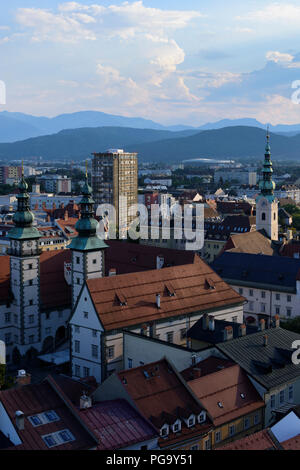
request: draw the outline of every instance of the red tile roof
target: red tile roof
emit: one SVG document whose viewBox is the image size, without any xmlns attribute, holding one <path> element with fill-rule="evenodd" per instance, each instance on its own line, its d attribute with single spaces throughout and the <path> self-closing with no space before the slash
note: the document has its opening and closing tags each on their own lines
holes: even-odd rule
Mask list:
<svg viewBox="0 0 300 470">
<path fill-rule="evenodd" d="M 237 365 L 233 365 L 217 372 L 196 379 L 189 382 L 190 387 L 206 409 L 210 415 L 215 426 L 223 424 L 261 408 L 264 407 L 264 403 L 244 371 Z M 217 404 L 221 402 L 222 408 Z M 241 394 L 244 394 L 245 398 L 242 398 Z"/>
<path fill-rule="evenodd" d="M 239 305 L 246 300 L 237 293 L 226 283 L 203 261 L 199 259 L 199 263 L 129 274 L 88 280 L 87 284 L 98 315 L 104 327 L 107 331 L 126 327 L 156 320 L 197 312 L 211 311 L 228 306 Z M 156 304 L 156 294 L 161 294 L 161 305 L 159 309 Z M 166 284 L 171 285 L 176 295 L 170 296 Z M 209 288 L 206 281 L 209 277 L 216 288 Z M 126 299 L 126 305 L 120 306 L 120 295 Z"/>
<path fill-rule="evenodd" d="M 122 274 L 145 271 L 147 270 L 156 269 L 157 257 L 160 256 L 164 259 L 164 267 L 196 263 L 200 260 L 199 256 L 192 251 L 176 250 L 156 247 L 116 240 L 108 240 L 104 242 L 110 247 L 105 250 L 105 268 L 107 275 L 111 268 L 116 268 L 117 274 Z"/>
<path fill-rule="evenodd" d="M 123 371 L 118 374 L 119 379 L 127 392 L 141 413 L 154 424 L 158 430 L 165 424 L 174 424 L 177 419 L 187 419 L 192 414 L 198 415 L 204 409 L 194 397 L 180 376 L 170 363 L 165 359 L 162 360 L 143 366 Z M 179 436 L 171 431 L 169 435 L 168 439 L 160 438 L 159 441 L 161 447 L 172 444 L 180 440 L 188 439 L 195 436 L 207 433 L 212 428 L 209 418 L 205 423 L 201 424 L 197 423 L 193 428 L 188 428 L 184 422 Z"/>
<path fill-rule="evenodd" d="M 196 378 L 202 377 L 209 374 L 216 372 L 224 368 L 233 366 L 235 363 L 227 359 L 223 359 L 215 356 L 212 356 L 200 362 L 194 366 L 188 368 L 182 371 L 181 374 L 186 381 L 194 380 Z"/>
<path fill-rule="evenodd" d="M 25 414 L 24 426 L 24 430 L 17 430 L 18 434 L 22 443 L 8 449 L 19 450 L 82 450 L 89 449 L 95 446 L 95 442 L 69 410 L 62 399 L 58 395 L 47 381 L 37 384 L 30 384 L 17 389 L 11 389 L 0 392 L 0 400 L 14 425 L 15 425 L 15 412 L 21 410 Z M 68 428 L 74 436 L 75 440 L 71 442 L 49 448 L 44 442 L 41 436 L 60 431 Z M 50 410 L 54 410 L 60 419 L 57 421 L 34 427 L 27 417 Z"/>
<path fill-rule="evenodd" d="M 64 279 L 64 262 L 71 262 L 71 254 L 70 250 L 60 250 L 56 251 L 43 252 L 40 256 L 40 271 L 41 293 L 41 304 L 45 308 L 69 306 L 71 303 L 71 288 Z M 10 256 L 1 256 L 0 283 L 0 302 L 6 302 L 10 296 Z"/>
<path fill-rule="evenodd" d="M 298 435 L 288 440 L 281 443 L 281 447 L 282 446 L 284 450 L 300 450 L 300 434 L 298 434 Z"/>
<path fill-rule="evenodd" d="M 91 408 L 80 411 L 80 416 L 99 439 L 97 450 L 109 450 L 126 448 L 135 444 L 144 442 L 155 438 L 158 434 L 153 425 L 144 418 L 132 407 L 123 399 L 114 400 L 96 403 Z"/>
<path fill-rule="evenodd" d="M 271 438 L 267 428 L 263 430 L 240 439 L 223 446 L 218 447 L 217 450 L 271 450 L 271 449 L 275 450 L 278 448 Z"/>
</svg>

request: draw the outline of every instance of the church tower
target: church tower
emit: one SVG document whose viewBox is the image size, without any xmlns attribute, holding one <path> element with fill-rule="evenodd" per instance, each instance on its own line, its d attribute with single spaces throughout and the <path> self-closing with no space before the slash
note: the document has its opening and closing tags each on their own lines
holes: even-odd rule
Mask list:
<svg viewBox="0 0 300 470">
<path fill-rule="evenodd" d="M 16 334 L 14 339 L 14 343 L 19 346 L 22 355 L 32 346 L 39 350 L 40 336 L 40 258 L 39 239 L 41 235 L 35 226 L 33 226 L 34 216 L 30 209 L 28 187 L 23 174 L 19 184 L 19 193 L 17 196 L 17 210 L 13 217 L 14 227 L 9 231 L 10 245 L 9 253 L 10 255 L 10 278 L 11 290 L 13 297 L 12 305 L 13 317 L 13 322 Z"/>
<path fill-rule="evenodd" d="M 92 189 L 88 183 L 88 177 L 86 173 L 86 180 L 83 189 L 83 197 L 80 203 L 81 212 L 81 216 L 75 227 L 78 232 L 78 236 L 72 240 L 70 247 L 72 254 L 72 308 L 74 308 L 83 284 L 88 279 L 101 277 L 105 275 L 104 262 L 104 249 L 109 247 L 99 238 L 96 232 L 98 223 L 94 216 L 94 201 L 92 198 Z"/>
<path fill-rule="evenodd" d="M 270 239 L 275 241 L 278 240 L 278 202 L 274 195 L 274 190 L 276 186 L 272 178 L 273 171 L 271 157 L 270 145 L 269 141 L 270 137 L 268 132 L 267 137 L 267 142 L 265 150 L 265 158 L 263 166 L 262 177 L 259 183 L 260 193 L 256 200 L 256 230 L 260 230 L 264 229 Z"/>
</svg>

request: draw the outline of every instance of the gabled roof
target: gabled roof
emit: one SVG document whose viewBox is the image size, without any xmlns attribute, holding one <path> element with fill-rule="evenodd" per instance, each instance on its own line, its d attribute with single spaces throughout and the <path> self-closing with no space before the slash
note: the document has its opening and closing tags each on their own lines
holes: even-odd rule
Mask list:
<svg viewBox="0 0 300 470">
<path fill-rule="evenodd" d="M 130 274 L 86 280 L 87 285 L 97 313 L 103 326 L 106 331 L 123 328 L 130 326 L 196 312 L 215 311 L 222 308 L 241 304 L 246 300 L 237 293 L 217 275 L 210 268 L 205 262 L 200 259 L 198 263 Z M 116 293 L 121 290 L 126 300 L 126 305 L 122 306 L 116 300 Z M 171 283 L 176 295 L 171 296 L 167 293 L 166 284 Z M 208 278 L 214 283 L 215 289 L 208 289 L 206 281 Z M 160 308 L 157 307 L 156 300 L 157 293 L 161 295 Z"/>
<path fill-rule="evenodd" d="M 271 288 L 292 293 L 296 292 L 296 281 L 299 276 L 300 269 L 299 260 L 285 257 L 261 255 L 256 254 L 240 253 L 225 252 L 214 260 L 211 266 L 222 278 L 228 282 L 249 286 Z"/>
<path fill-rule="evenodd" d="M 296 380 L 300 380 L 300 365 L 293 364 L 291 360 L 291 355 L 295 351 L 291 349 L 292 343 L 296 340 L 300 341 L 300 335 L 296 333 L 278 327 L 255 333 L 225 342 L 217 344 L 216 347 L 229 358 L 240 365 L 247 373 L 268 390 L 275 388 L 279 386 Z M 268 338 L 268 345 L 264 346 L 264 337 L 266 334 Z"/>
<path fill-rule="evenodd" d="M 195 365 L 188 368 L 180 372 L 182 376 L 188 383 L 188 381 L 216 372 L 225 368 L 233 366 L 235 364 L 232 361 L 215 356 L 211 356 L 204 360 L 203 360 Z"/>
<path fill-rule="evenodd" d="M 277 254 L 277 250 L 270 239 L 264 235 L 261 231 L 253 231 L 248 233 L 238 234 L 232 234 L 224 247 L 223 251 L 227 251 L 241 253 L 270 255 L 271 256 Z"/>
<path fill-rule="evenodd" d="M 192 390 L 207 410 L 212 419 L 215 426 L 219 426 L 261 408 L 265 406 L 264 402 L 248 378 L 246 373 L 237 365 L 232 366 L 187 382 Z M 201 367 L 201 363 L 198 365 Z"/>
<path fill-rule="evenodd" d="M 158 430 L 165 424 L 173 425 L 178 419 L 183 420 L 191 416 L 200 414 L 204 409 L 198 400 L 194 397 L 192 393 L 171 363 L 165 359 L 136 368 L 123 371 L 117 374 L 122 385 L 144 417 L 150 420 Z M 211 428 L 211 423 L 208 417 L 204 424 L 197 424 L 190 430 L 183 421 L 180 436 L 170 430 L 168 439 L 161 438 L 159 441 L 161 447 L 175 443 L 177 439 L 184 440 L 200 434 L 208 432 Z"/>
</svg>

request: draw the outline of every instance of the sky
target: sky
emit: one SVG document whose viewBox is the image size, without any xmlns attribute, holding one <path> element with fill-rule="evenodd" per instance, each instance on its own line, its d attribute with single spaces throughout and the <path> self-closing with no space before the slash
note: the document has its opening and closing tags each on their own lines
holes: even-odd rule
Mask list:
<svg viewBox="0 0 300 470">
<path fill-rule="evenodd" d="M 255 118 L 263 123 L 280 124 L 300 123 L 300 99 L 292 99 L 300 85 L 300 1 L 230 0 L 153 0 L 123 1 L 113 0 L 68 2 L 53 0 L 11 0 L 0 4 L 0 80 L 6 84 L 6 105 L 0 105 L 0 111 L 4 110 L 49 116 L 85 110 L 94 110 L 131 117 L 140 116 L 166 125 L 181 124 L 196 126 L 222 119 Z"/>
</svg>

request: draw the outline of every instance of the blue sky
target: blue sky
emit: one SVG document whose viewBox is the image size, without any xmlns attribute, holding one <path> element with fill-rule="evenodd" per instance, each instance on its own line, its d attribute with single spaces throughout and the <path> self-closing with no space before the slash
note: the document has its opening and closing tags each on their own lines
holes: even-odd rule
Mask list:
<svg viewBox="0 0 300 470">
<path fill-rule="evenodd" d="M 8 3 L 0 2 L 0 80 L 6 81 L 7 101 L 0 109 L 51 116 L 67 112 L 91 109 L 116 114 L 149 118 L 165 124 L 178 124 L 198 125 L 225 118 L 250 117 L 273 123 L 300 123 L 300 105 L 292 102 L 292 82 L 300 79 L 300 2 L 296 1 L 216 0 L 171 0 L 120 1 L 116 0 L 66 2 L 54 0 L 12 0 Z"/>
</svg>

